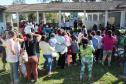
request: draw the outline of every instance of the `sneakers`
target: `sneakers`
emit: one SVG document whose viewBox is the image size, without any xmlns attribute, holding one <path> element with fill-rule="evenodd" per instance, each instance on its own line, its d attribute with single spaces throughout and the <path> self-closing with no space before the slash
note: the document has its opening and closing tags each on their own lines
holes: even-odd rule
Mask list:
<svg viewBox="0 0 126 84">
<path fill-rule="evenodd" d="M 54 73 L 50 72 L 47 74 L 50 75 Z"/>
<path fill-rule="evenodd" d="M 100 63 L 104 66 L 104 62 Z"/>
<path fill-rule="evenodd" d="M 126 76 L 122 75 L 118 76 L 123 79 L 126 79 Z"/>
</svg>

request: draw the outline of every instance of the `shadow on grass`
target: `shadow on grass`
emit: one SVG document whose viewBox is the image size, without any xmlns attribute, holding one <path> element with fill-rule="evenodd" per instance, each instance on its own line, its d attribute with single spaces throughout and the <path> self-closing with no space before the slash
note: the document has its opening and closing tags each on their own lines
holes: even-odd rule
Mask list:
<svg viewBox="0 0 126 84">
<path fill-rule="evenodd" d="M 6 71 L 0 70 L 0 84 L 9 84 L 10 82 L 10 78 L 9 80 L 10 76 L 9 74 L 8 71 Z"/>
<path fill-rule="evenodd" d="M 85 81 L 80 81 L 79 78 L 79 73 L 80 67 L 78 66 L 71 66 L 69 67 L 68 67 L 64 69 L 54 69 L 53 71 L 54 73 L 53 74 L 49 76 L 45 76 L 43 79 L 43 81 L 47 81 L 52 80 L 53 83 L 51 84 L 83 84 L 83 82 L 84 82 L 88 83 Z"/>
<path fill-rule="evenodd" d="M 121 75 L 123 71 L 123 67 L 118 66 L 116 63 L 112 63 L 114 64 L 110 67 L 109 68 L 106 64 L 105 66 L 99 65 L 95 65 L 93 71 L 93 82 L 100 82 L 98 83 L 102 82 L 104 84 L 117 84 L 121 83 L 121 84 L 125 82 L 125 81 L 120 79 L 119 76 L 120 75 Z"/>
<path fill-rule="evenodd" d="M 51 80 L 54 82 L 51 84 L 57 84 L 59 83 L 60 84 L 116 84 L 117 82 L 121 83 L 119 82 L 125 83 L 124 80 L 119 79 L 118 76 L 119 75 L 122 73 L 122 67 L 118 67 L 117 65 L 112 65 L 111 67 L 105 66 L 107 65 L 103 66 L 100 64 L 94 64 L 93 70 L 93 74 L 92 79 L 89 83 L 89 81 L 80 81 L 79 78 L 80 67 L 78 66 L 71 66 L 67 68 L 63 69 L 54 69 L 53 71 L 54 73 L 50 76 L 44 76 L 43 74 L 44 78 L 43 76 L 43 81 L 47 81 Z M 57 83 L 57 80 L 59 82 Z M 96 82 L 98 83 L 95 83 Z"/>
<path fill-rule="evenodd" d="M 122 80 L 117 80 L 111 83 L 114 84 L 126 84 L 126 80 L 124 80 L 120 79 Z M 123 81 L 123 82 L 122 83 L 122 81 Z"/>
<path fill-rule="evenodd" d="M 93 72 L 92 81 L 90 83 L 87 81 L 80 81 L 79 78 L 80 66 L 74 66 L 66 67 L 65 69 L 61 69 L 55 68 L 51 71 L 53 71 L 53 74 L 49 76 L 48 76 L 46 72 L 42 70 L 39 70 L 39 79 L 37 83 L 35 84 L 117 84 L 121 83 L 122 84 L 126 84 L 125 80 L 119 79 L 118 76 L 119 75 L 122 73 L 123 69 L 123 68 L 116 65 L 117 64 L 113 65 L 112 66 L 112 67 L 103 66 L 100 64 L 94 64 L 93 68 Z M 7 72 L 1 70 L 0 73 L 0 84 L 9 84 L 10 82 L 10 78 L 9 71 L 5 71 Z M 21 79 L 21 84 L 28 84 L 25 81 L 25 79 Z M 96 82 L 98 83 L 95 83 Z"/>
</svg>

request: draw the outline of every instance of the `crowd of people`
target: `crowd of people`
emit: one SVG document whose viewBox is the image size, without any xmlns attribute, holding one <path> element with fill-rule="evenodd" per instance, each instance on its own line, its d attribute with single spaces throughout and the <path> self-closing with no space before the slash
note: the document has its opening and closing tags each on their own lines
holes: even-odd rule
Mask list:
<svg viewBox="0 0 126 84">
<path fill-rule="evenodd" d="M 38 69 L 40 58 L 41 52 L 42 50 L 43 57 L 45 60 L 43 68 L 44 69 L 46 70 L 48 75 L 51 75 L 53 71 L 52 72 L 52 68 L 57 67 L 62 69 L 66 68 L 67 65 L 69 69 L 69 65 L 78 66 L 80 65 L 80 80 L 84 80 L 85 72 L 85 68 L 87 65 L 88 73 L 88 80 L 91 80 L 92 76 L 92 68 L 94 63 L 99 64 L 97 63 L 101 63 L 104 67 L 106 58 L 108 59 L 108 67 L 112 67 L 112 63 L 111 61 L 113 56 L 117 57 L 118 60 L 120 65 L 125 63 L 124 74 L 125 75 L 120 77 L 126 78 L 126 62 L 124 58 L 126 58 L 126 32 L 121 34 L 118 30 L 114 30 L 105 28 L 100 29 L 96 28 L 97 26 L 95 25 L 92 30 L 89 31 L 85 26 L 85 25 L 80 26 L 80 28 L 76 30 L 73 29 L 69 30 L 59 28 L 57 29 L 49 28 L 49 26 L 48 25 L 44 25 L 42 29 L 38 24 L 33 25 L 32 23 L 26 23 L 23 30 L 22 29 L 22 34 L 19 35 L 18 31 L 14 30 L 11 30 L 5 31 L 4 35 L 1 36 L 0 41 L 0 54 L 2 57 L 3 67 L 4 71 L 6 69 L 5 64 L 8 63 L 10 64 L 10 72 L 11 84 L 18 84 L 19 82 L 19 73 L 20 71 L 22 76 L 28 80 L 28 81 L 32 79 L 37 82 L 38 76 Z M 26 55 L 28 55 L 28 60 L 23 61 L 21 60 L 22 52 Z M 70 61 L 72 56 L 72 62 Z"/>
</svg>

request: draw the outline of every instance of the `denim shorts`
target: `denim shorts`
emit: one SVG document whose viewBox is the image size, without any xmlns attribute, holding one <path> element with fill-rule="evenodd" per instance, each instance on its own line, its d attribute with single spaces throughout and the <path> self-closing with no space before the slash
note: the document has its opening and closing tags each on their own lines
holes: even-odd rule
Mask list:
<svg viewBox="0 0 126 84">
<path fill-rule="evenodd" d="M 103 52 L 103 56 L 112 56 L 112 50 L 104 50 Z"/>
</svg>

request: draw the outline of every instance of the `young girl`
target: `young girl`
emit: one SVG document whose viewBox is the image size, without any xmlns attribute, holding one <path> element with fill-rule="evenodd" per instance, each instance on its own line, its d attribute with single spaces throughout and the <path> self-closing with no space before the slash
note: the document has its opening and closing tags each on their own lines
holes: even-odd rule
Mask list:
<svg viewBox="0 0 126 84">
<path fill-rule="evenodd" d="M 77 39 L 73 34 L 72 39 L 71 47 L 72 59 L 72 63 L 76 65 L 76 58 L 78 52 L 79 54 L 79 45 L 77 41 Z"/>
<path fill-rule="evenodd" d="M 80 80 L 83 80 L 84 76 L 83 78 L 85 70 L 85 66 L 87 65 L 88 71 L 88 80 L 90 80 L 92 76 L 92 72 L 93 60 L 93 56 L 94 48 L 88 43 L 88 39 L 84 38 L 82 40 L 82 45 L 80 50 L 81 56 L 81 65 L 80 76 Z"/>
<path fill-rule="evenodd" d="M 67 53 L 66 62 L 69 67 L 70 63 L 70 52 L 71 40 L 70 34 L 64 31 L 63 33 L 63 37 L 64 36 L 67 48 Z"/>
</svg>

